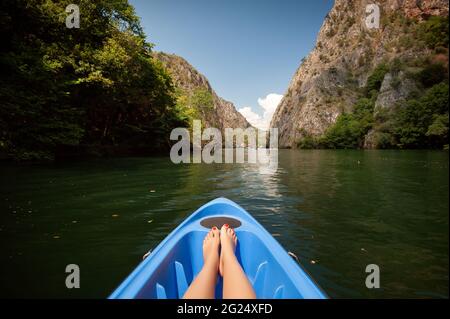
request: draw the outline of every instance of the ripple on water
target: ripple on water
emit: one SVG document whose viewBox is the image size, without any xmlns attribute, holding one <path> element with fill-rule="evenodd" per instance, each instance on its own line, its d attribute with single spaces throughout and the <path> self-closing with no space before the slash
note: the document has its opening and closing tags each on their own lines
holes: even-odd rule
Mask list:
<svg viewBox="0 0 450 319">
<path fill-rule="evenodd" d="M 139 262 L 144 254 L 154 247 L 189 214 L 208 201 L 221 196 L 235 201 L 250 212 L 286 249 L 296 254 L 303 266 L 331 297 L 378 297 L 433 298 L 448 297 L 448 153 L 416 151 L 308 151 L 280 150 L 278 169 L 274 171 L 261 171 L 257 165 L 247 164 L 197 165 L 175 165 L 165 158 L 126 158 L 47 166 L 1 166 L 0 209 L 8 214 L 0 214 L 0 239 L 4 253 L 0 255 L 3 272 L 9 274 L 3 281 L 2 294 L 9 297 L 75 296 L 64 289 L 55 273 L 69 263 L 79 263 L 85 276 L 83 280 L 90 287 L 88 296 L 81 294 L 77 297 L 105 297 Z M 382 290 L 376 291 L 365 289 L 365 266 L 370 263 L 379 264 L 382 274 Z M 35 265 L 41 275 L 39 280 L 21 274 L 28 274 L 30 264 Z M 50 284 L 42 286 L 41 279 Z"/>
</svg>

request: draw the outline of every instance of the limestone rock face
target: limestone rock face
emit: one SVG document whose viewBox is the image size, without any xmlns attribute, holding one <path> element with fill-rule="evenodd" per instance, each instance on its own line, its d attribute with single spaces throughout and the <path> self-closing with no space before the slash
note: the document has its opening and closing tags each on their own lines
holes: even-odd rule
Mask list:
<svg viewBox="0 0 450 319">
<path fill-rule="evenodd" d="M 206 77 L 199 72 L 183 58 L 173 54 L 169 54 L 161 52 L 153 52 L 152 55 L 163 63 L 170 73 L 174 81 L 176 86 L 180 88 L 188 94 L 193 92 L 198 89 L 203 89 L 211 93 L 213 101 L 213 108 L 204 114 L 203 113 L 201 118 L 203 127 L 214 127 L 219 129 L 223 133 L 225 128 L 246 128 L 251 126 L 247 121 L 236 109 L 233 103 L 229 102 L 218 96 L 212 88 Z"/>
<path fill-rule="evenodd" d="M 410 39 L 411 45 L 404 47 L 397 45 L 408 35 L 389 20 L 399 16 L 414 18 L 417 23 L 432 15 L 448 15 L 448 0 L 392 0 L 376 1 L 380 9 L 380 28 L 368 28 L 366 24 L 366 6 L 376 2 L 369 0 L 336 0 L 334 6 L 326 16 L 318 35 L 315 47 L 302 61 L 291 81 L 288 88 L 273 117 L 270 126 L 279 130 L 279 147 L 296 147 L 299 140 L 306 136 L 321 136 L 329 126 L 333 124 L 341 113 L 351 111 L 354 104 L 361 94 L 361 88 L 366 85 L 367 79 L 373 69 L 383 61 L 391 61 L 396 58 L 417 58 L 426 53 L 426 48 L 414 46 L 414 39 Z M 404 98 L 415 88 L 403 74 L 399 80 L 388 73 L 383 82 L 382 93 L 377 101 L 377 107 L 388 107 L 397 100 Z M 393 81 L 406 82 L 390 88 Z"/>
<path fill-rule="evenodd" d="M 380 109 L 389 107 L 393 106 L 397 103 L 406 100 L 410 94 L 419 89 L 417 86 L 417 82 L 406 76 L 404 72 L 400 72 L 398 75 L 394 75 L 391 73 L 387 73 L 384 78 L 378 95 L 375 104 L 375 113 Z"/>
<path fill-rule="evenodd" d="M 399 1 L 394 1 L 397 8 L 402 8 L 408 18 L 415 18 L 421 21 L 426 18 L 432 16 L 441 16 L 448 15 L 449 11 L 448 5 L 448 1 L 434 0 L 407 0 L 403 1 L 397 0 Z M 447 2 L 447 5 L 444 3 Z"/>
</svg>

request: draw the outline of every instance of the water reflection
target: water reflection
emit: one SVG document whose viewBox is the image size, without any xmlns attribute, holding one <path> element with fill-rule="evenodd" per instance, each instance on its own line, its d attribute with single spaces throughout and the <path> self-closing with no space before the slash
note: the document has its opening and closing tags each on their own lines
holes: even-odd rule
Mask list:
<svg viewBox="0 0 450 319">
<path fill-rule="evenodd" d="M 1 272 L 10 274 L 2 281 L 2 296 L 37 297 L 105 297 L 136 266 L 143 254 L 156 245 L 188 215 L 206 202 L 220 196 L 234 200 L 250 212 L 284 247 L 297 255 L 301 262 L 331 297 L 448 297 L 448 153 L 441 152 L 347 151 L 298 151 L 280 150 L 276 170 L 259 163 L 225 164 L 172 164 L 168 158 L 136 158 L 103 160 L 54 166 L 5 166 L 1 167 L 0 200 L 0 239 L 2 251 L 0 258 Z M 80 265 L 83 276 L 83 289 L 69 291 L 63 287 L 65 265 L 75 262 Z M 365 289 L 365 266 L 370 263 L 379 264 L 382 274 L 382 289 L 376 291 Z M 40 273 L 39 279 L 34 276 L 35 270 Z"/>
</svg>

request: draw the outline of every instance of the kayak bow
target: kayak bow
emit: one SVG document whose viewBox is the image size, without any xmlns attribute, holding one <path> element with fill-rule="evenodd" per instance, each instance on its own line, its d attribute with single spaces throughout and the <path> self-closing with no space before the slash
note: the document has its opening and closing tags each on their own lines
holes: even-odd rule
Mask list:
<svg viewBox="0 0 450 319">
<path fill-rule="evenodd" d="M 277 241 L 246 211 L 234 202 L 224 198 L 218 198 L 202 206 L 185 220 L 162 241 L 137 267 L 111 295 L 109 299 L 140 298 L 174 299 L 182 297 L 195 276 L 201 270 L 203 263 L 202 244 L 204 237 L 212 226 L 220 227 L 226 223 L 235 229 L 238 239 L 236 250 L 236 255 L 239 261 L 252 284 L 258 298 L 317 298 L 321 299 L 326 297 L 319 287 L 305 271 L 294 261 Z M 216 290 L 216 297 L 221 299 L 222 289 L 222 280 L 218 279 Z"/>
</svg>

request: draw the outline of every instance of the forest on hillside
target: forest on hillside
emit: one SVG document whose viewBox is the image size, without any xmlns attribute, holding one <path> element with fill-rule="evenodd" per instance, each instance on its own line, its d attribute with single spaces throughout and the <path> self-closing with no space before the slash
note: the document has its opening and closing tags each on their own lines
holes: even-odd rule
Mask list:
<svg viewBox="0 0 450 319">
<path fill-rule="evenodd" d="M 67 28 L 65 22 L 67 15 L 65 8 L 71 1 L 5 0 L 0 5 L 0 31 L 3 42 L 0 51 L 0 96 L 1 100 L 0 117 L 0 154 L 20 160 L 49 160 L 61 154 L 87 151 L 79 146 L 89 146 L 89 153 L 107 152 L 110 148 L 117 152 L 142 152 L 150 154 L 168 148 L 170 130 L 174 127 L 187 125 L 188 116 L 186 107 L 180 107 L 171 78 L 160 62 L 151 57 L 152 44 L 148 43 L 132 6 L 125 0 L 80 1 L 80 28 Z"/>
</svg>

